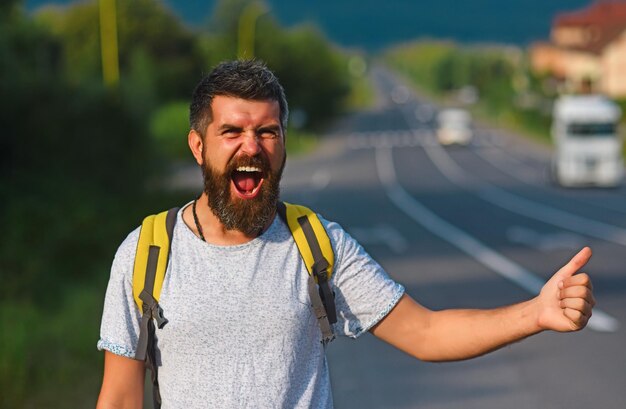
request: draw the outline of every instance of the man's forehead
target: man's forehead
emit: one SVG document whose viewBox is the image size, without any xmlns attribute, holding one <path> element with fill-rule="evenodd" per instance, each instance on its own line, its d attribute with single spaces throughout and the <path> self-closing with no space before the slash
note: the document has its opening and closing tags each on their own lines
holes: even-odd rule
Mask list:
<svg viewBox="0 0 626 409">
<path fill-rule="evenodd" d="M 238 119 L 246 120 L 244 119 L 269 121 L 274 120 L 280 123 L 280 109 L 278 101 L 272 100 L 254 100 L 235 97 L 218 95 L 214 97 L 211 105 L 213 117 L 213 122 L 219 122 Z"/>
</svg>

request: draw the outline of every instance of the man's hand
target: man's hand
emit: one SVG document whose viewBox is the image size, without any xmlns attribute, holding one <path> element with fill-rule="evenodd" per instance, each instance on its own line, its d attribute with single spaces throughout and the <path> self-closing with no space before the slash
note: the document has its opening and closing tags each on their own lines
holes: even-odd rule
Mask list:
<svg viewBox="0 0 626 409">
<path fill-rule="evenodd" d="M 578 272 L 587 262 L 591 256 L 591 250 L 586 246 L 551 278 L 544 286 L 538 296 L 531 300 L 509 306 L 487 310 L 463 310 L 459 309 L 432 311 L 424 307 L 405 294 L 391 312 L 371 330 L 374 335 L 405 352 L 419 359 L 436 362 L 467 359 L 484 354 L 525 338 L 544 330 L 552 330 L 564 332 L 580 330 L 585 327 L 591 315 L 591 310 L 595 303 L 592 292 L 592 286 L 588 275 Z"/>
<path fill-rule="evenodd" d="M 585 247 L 564 266 L 545 284 L 536 300 L 539 308 L 537 321 L 540 328 L 562 332 L 577 331 L 585 327 L 592 314 L 592 309 L 595 304 L 591 281 L 588 274 L 578 272 L 590 259 L 592 252 L 589 247 Z"/>
</svg>

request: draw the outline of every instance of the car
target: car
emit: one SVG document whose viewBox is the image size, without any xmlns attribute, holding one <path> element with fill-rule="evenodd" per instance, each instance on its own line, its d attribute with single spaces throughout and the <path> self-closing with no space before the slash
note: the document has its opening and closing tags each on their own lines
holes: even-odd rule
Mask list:
<svg viewBox="0 0 626 409">
<path fill-rule="evenodd" d="M 467 145 L 470 143 L 473 136 L 471 115 L 467 110 L 459 108 L 448 108 L 440 111 L 437 117 L 437 129 L 436 133 L 439 143 L 444 146 L 456 144 L 459 145 Z"/>
</svg>

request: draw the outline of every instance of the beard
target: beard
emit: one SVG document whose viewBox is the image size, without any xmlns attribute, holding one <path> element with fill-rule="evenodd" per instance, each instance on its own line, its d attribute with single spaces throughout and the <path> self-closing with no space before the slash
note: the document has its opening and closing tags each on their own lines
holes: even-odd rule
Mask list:
<svg viewBox="0 0 626 409">
<path fill-rule="evenodd" d="M 268 160 L 263 156 L 245 156 L 232 158 L 223 173 L 217 172 L 207 160 L 201 167 L 204 181 L 204 190 L 208 198 L 208 205 L 212 212 L 220 221 L 227 230 L 237 230 L 249 236 L 258 236 L 270 222 L 275 213 L 280 191 L 279 185 L 286 159 L 286 153 L 280 167 L 277 171 L 272 171 Z M 260 168 L 264 179 L 257 195 L 251 199 L 244 199 L 232 196 L 231 189 L 232 176 L 239 166 L 254 166 Z"/>
</svg>

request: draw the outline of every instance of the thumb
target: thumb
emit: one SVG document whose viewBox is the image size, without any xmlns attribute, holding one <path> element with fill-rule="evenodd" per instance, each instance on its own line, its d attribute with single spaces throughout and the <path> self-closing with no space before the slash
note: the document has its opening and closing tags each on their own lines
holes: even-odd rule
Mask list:
<svg viewBox="0 0 626 409">
<path fill-rule="evenodd" d="M 553 279 L 560 281 L 572 276 L 578 272 L 588 261 L 592 255 L 592 250 L 588 247 L 584 247 L 574 256 L 570 260 L 567 264 L 566 264 L 554 274 Z"/>
</svg>

